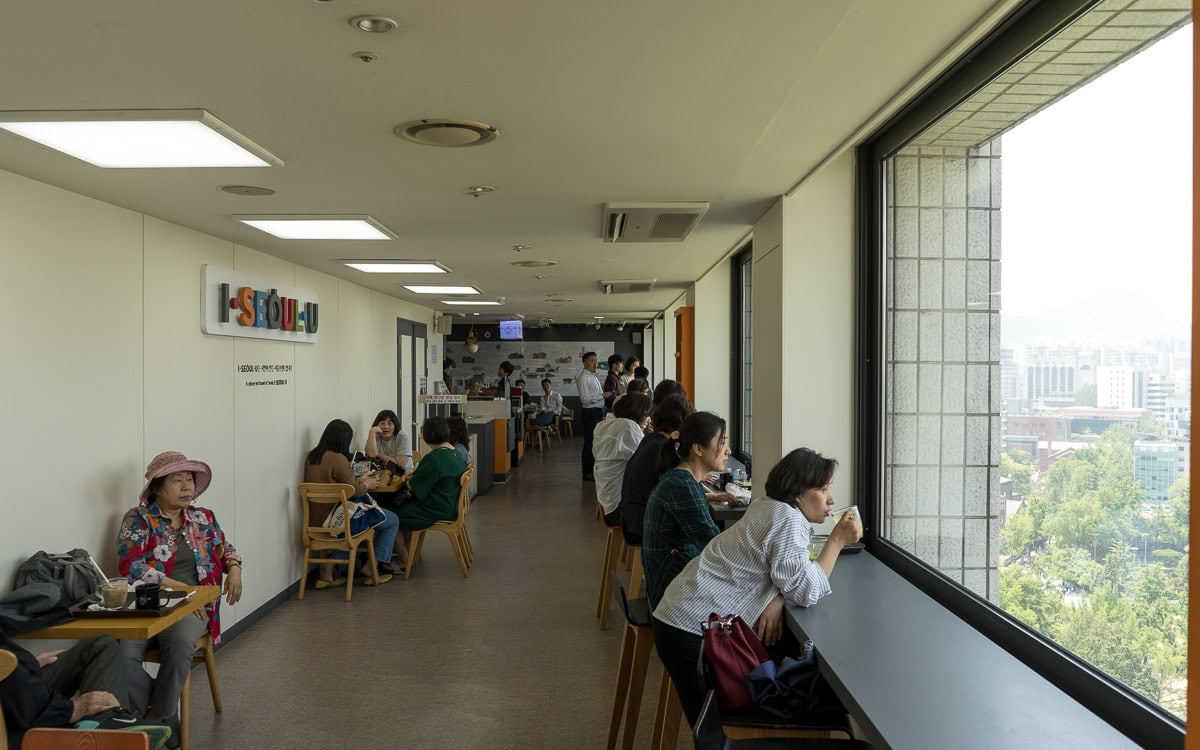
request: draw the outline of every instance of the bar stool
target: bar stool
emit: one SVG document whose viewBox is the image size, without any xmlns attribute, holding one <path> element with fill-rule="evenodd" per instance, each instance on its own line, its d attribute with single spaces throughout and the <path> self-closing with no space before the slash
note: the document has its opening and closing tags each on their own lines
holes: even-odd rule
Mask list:
<svg viewBox="0 0 1200 750">
<path fill-rule="evenodd" d="M 614 599 L 618 601 L 625 616 L 625 624 L 606 746 L 607 750 L 614 750 L 622 730 L 622 712 L 625 716 L 622 750 L 632 750 L 635 737 L 649 657 L 654 645 L 653 621 L 647 599 L 630 600 L 627 596 L 622 582 L 615 572 L 610 572 L 609 577 Z M 655 725 L 657 730 L 660 721 L 656 716 Z"/>
<path fill-rule="evenodd" d="M 607 533 L 596 615 L 600 620 L 600 630 L 606 629 L 609 609 L 609 599 L 612 593 L 609 574 L 615 571 L 622 555 L 623 535 L 623 529 L 621 525 L 610 526 L 606 524 Z M 597 516 L 603 520 L 604 515 L 602 507 L 597 504 Z"/>
<path fill-rule="evenodd" d="M 678 735 L 680 722 L 682 717 L 682 708 L 669 673 L 664 668 L 660 681 L 654 726 L 651 737 L 651 750 L 674 750 Z"/>
</svg>

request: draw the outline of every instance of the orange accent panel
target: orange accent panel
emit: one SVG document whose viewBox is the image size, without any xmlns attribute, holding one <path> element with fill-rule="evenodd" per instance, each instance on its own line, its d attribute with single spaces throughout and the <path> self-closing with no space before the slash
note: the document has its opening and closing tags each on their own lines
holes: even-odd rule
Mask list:
<svg viewBox="0 0 1200 750">
<path fill-rule="evenodd" d="M 689 399 L 695 402 L 695 307 L 680 307 L 675 313 L 676 342 L 675 379 L 685 387 Z"/>
<path fill-rule="evenodd" d="M 512 470 L 511 454 L 507 448 L 507 420 L 497 419 L 492 422 L 494 431 L 493 471 L 494 475 L 506 475 Z"/>
</svg>

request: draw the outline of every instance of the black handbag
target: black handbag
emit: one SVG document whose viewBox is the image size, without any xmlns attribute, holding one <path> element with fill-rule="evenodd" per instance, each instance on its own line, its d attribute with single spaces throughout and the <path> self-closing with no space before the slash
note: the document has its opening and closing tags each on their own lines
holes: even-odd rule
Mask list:
<svg viewBox="0 0 1200 750">
<path fill-rule="evenodd" d="M 846 711 L 820 673 L 811 641 L 805 641 L 801 658 L 784 657 L 778 664 L 768 659 L 748 674 L 747 680 L 750 696 L 755 708 L 763 713 L 779 719 L 813 721 L 827 715 L 834 724 L 844 718 Z"/>
</svg>

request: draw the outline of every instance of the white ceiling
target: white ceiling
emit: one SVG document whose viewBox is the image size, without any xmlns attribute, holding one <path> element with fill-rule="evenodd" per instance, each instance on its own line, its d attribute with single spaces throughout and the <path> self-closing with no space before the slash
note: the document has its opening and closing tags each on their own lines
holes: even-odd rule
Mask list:
<svg viewBox="0 0 1200 750">
<path fill-rule="evenodd" d="M 442 0 L 438 2 L 274 0 L 5 0 L 0 5 L 0 107 L 6 110 L 205 108 L 285 160 L 281 169 L 103 170 L 0 132 L 0 168 L 206 232 L 437 309 L 436 299 L 409 294 L 398 285 L 432 278 L 366 275 L 335 263 L 338 258 L 436 258 L 454 270 L 436 283 L 476 284 L 489 296 L 505 296 L 503 312 L 570 320 L 651 317 L 734 248 L 766 208 L 847 138 L 992 6 L 991 0 Z M 605 244 L 598 239 L 604 202 L 709 201 L 713 207 L 685 243 Z M 231 221 L 232 214 L 370 213 L 400 236 L 393 242 L 280 241 Z M 426 116 L 484 121 L 502 130 L 497 142 L 477 148 L 441 149 L 413 145 L 392 135 L 394 125 Z M 658 278 L 657 290 L 634 295 L 602 295 L 600 279 Z M 394 17 L 400 29 L 383 36 L 356 31 L 347 20 L 362 13 Z M 258 184 L 278 191 L 271 197 L 237 197 L 217 190 L 223 184 Z M 518 269 L 512 260 L 557 259 L 551 269 Z M 473 184 L 495 185 L 496 193 L 475 199 L 464 191 Z M 543 300 L 548 293 L 573 297 L 577 301 L 559 308 Z M 376 52 L 380 61 L 366 65 L 351 55 L 360 50 Z M 517 255 L 514 244 L 535 246 Z"/>
</svg>

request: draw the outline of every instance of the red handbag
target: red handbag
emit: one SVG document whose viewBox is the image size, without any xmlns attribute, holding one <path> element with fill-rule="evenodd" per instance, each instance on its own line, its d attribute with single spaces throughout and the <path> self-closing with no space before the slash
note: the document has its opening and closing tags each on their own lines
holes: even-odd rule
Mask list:
<svg viewBox="0 0 1200 750">
<path fill-rule="evenodd" d="M 720 705 L 723 709 L 743 709 L 753 705 L 747 682 L 749 673 L 770 658 L 756 634 L 739 616 L 731 615 L 722 617 L 712 612 L 703 627 L 703 656 Z"/>
</svg>

